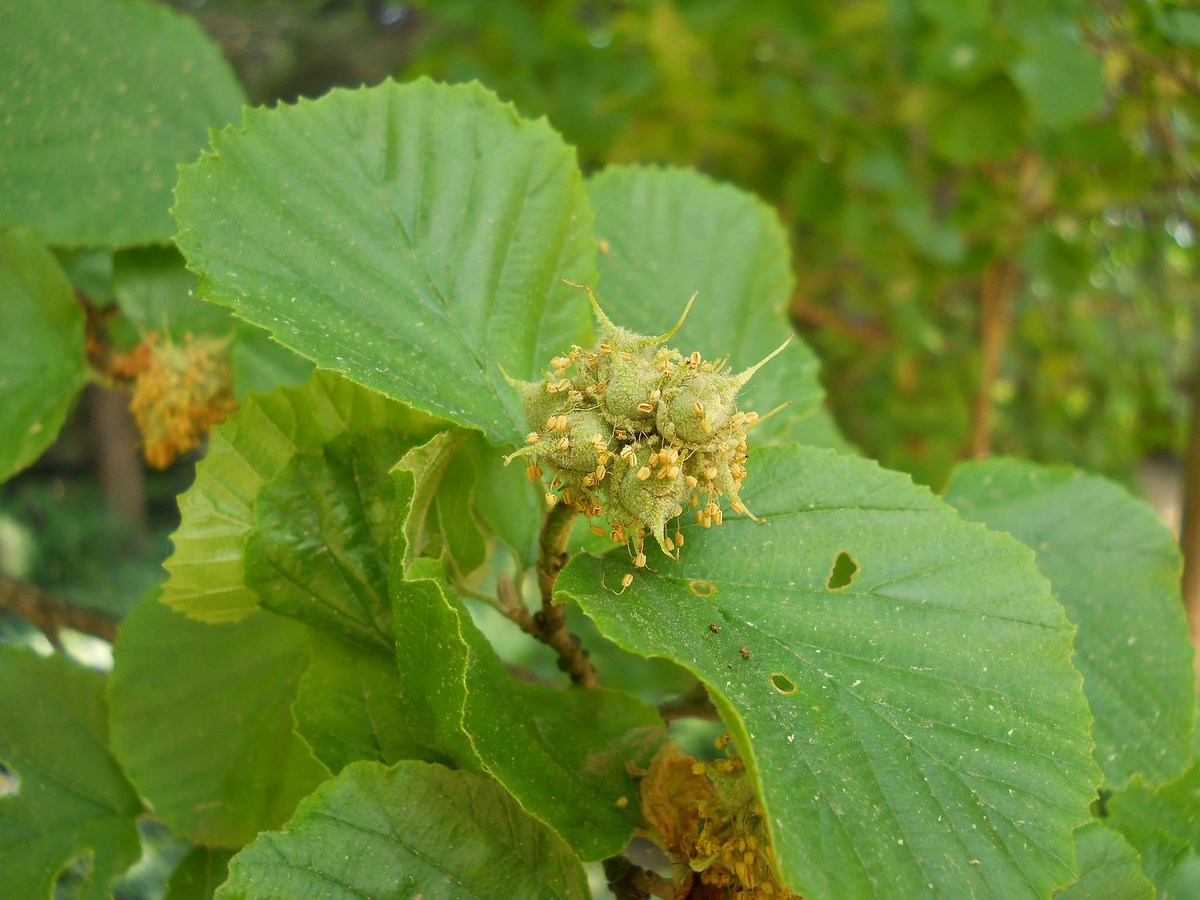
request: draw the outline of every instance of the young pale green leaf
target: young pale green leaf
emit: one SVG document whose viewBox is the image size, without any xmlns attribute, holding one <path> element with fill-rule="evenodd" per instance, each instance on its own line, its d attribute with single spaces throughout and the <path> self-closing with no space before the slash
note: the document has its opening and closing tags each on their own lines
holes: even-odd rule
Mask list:
<svg viewBox="0 0 1200 900">
<path fill-rule="evenodd" d="M 1141 856 L 1143 870 L 1155 887 L 1160 898 L 1191 898 L 1200 895 L 1200 765 L 1194 762 L 1179 779 L 1155 789 L 1148 787 L 1138 778 L 1109 799 L 1107 824 L 1119 831 Z"/>
<path fill-rule="evenodd" d="M 167 886 L 166 900 L 211 900 L 215 892 L 227 878 L 229 860 L 233 856 L 232 851 L 199 847 L 195 847 L 180 860 L 171 876 Z"/>
<path fill-rule="evenodd" d="M 245 586 L 244 557 L 245 543 L 254 524 L 253 502 L 259 491 L 280 472 L 297 453 L 323 446 L 345 432 L 394 428 L 425 436 L 434 429 L 432 421 L 370 390 L 357 386 L 333 373 L 316 373 L 299 389 L 280 389 L 266 396 L 249 396 L 239 411 L 211 432 L 208 454 L 198 466 L 194 485 L 180 497 L 181 524 L 173 536 L 175 551 L 164 565 L 170 576 L 163 589 L 163 602 L 197 619 L 212 622 L 236 621 L 257 609 L 257 597 Z"/>
<path fill-rule="evenodd" d="M 181 171 L 175 214 L 181 228 L 176 240 L 201 280 L 202 296 L 232 307 L 239 316 L 270 331 L 275 339 L 321 366 L 411 405 L 483 431 L 494 442 L 518 441 L 527 431 L 523 412 L 499 365 L 516 377 L 530 377 L 564 345 L 587 338 L 587 300 L 560 280 L 588 281 L 594 272 L 591 216 L 573 152 L 543 120 L 528 123 L 478 85 L 446 86 L 423 80 L 406 86 L 390 82 L 358 91 L 335 90 L 317 101 L 247 112 L 241 127 L 215 136 L 214 151 Z"/>
<path fill-rule="evenodd" d="M 109 691 L 113 748 L 139 792 L 174 833 L 207 846 L 237 848 L 252 839 L 261 830 L 278 826 L 290 816 L 298 802 L 328 775 L 293 731 L 290 705 L 307 657 L 307 641 L 300 625 L 261 611 L 236 624 L 213 625 L 194 621 L 166 607 L 152 594 L 143 599 L 123 623 L 114 651 L 114 668 Z"/>
<path fill-rule="evenodd" d="M 194 158 L 204 145 L 209 129 L 234 120 L 244 99 L 230 67 L 194 21 L 156 3 L 113 0 L 57 0 L 53 3 L 6 3 L 0 6 L 0 29 L 6 48 L 0 59 L 0 147 L 0 224 L 31 226 L 50 243 L 125 246 L 168 241 L 173 231 L 168 211 L 178 163 Z"/>
<path fill-rule="evenodd" d="M 742 370 L 761 361 L 792 335 L 792 345 L 750 381 L 738 405 L 764 413 L 789 400 L 793 406 L 755 430 L 755 441 L 805 436 L 805 420 L 821 407 L 823 396 L 816 357 L 788 323 L 787 310 L 794 284 L 787 238 L 776 213 L 758 199 L 729 185 L 718 184 L 692 170 L 616 166 L 604 170 L 588 180 L 588 190 L 596 215 L 596 236 L 600 240 L 598 298 L 611 320 L 643 334 L 664 334 L 677 320 L 692 293 L 699 294 L 685 324 L 669 343 L 687 353 L 695 349 L 711 360 L 729 355 L 732 368 Z"/>
<path fill-rule="evenodd" d="M 683 527 L 686 542 L 679 563 L 658 556 L 621 596 L 615 590 L 632 568 L 623 554 L 575 558 L 559 577 L 559 591 L 578 601 L 608 637 L 632 652 L 672 659 L 704 680 L 760 792 L 782 878 L 806 896 L 1041 895 L 1074 876 L 1072 831 L 1086 820 L 1100 775 L 1091 756 L 1090 719 L 1079 675 L 1070 665 L 1072 630 L 1028 550 L 1012 539 L 963 522 L 953 510 L 907 478 L 866 461 L 819 449 L 789 445 L 753 452 L 742 498 L 767 524 L 729 515 L 720 528 Z"/>
<path fill-rule="evenodd" d="M 264 608 L 299 620 L 352 643 L 390 654 L 393 644 L 387 587 L 390 526 L 395 490 L 389 471 L 414 443 L 402 430 L 351 432 L 322 447 L 299 453 L 261 490 L 254 503 L 255 524 L 245 546 L 245 582 Z"/>
<path fill-rule="evenodd" d="M 26 648 L 8 644 L 0 649 L 0 772 L 0 892 L 12 897 L 45 898 L 53 896 L 55 879 L 70 862 L 86 856 L 89 866 L 76 895 L 85 900 L 102 900 L 111 896 L 111 881 L 139 859 L 141 848 L 136 823 L 143 807 L 109 749 L 103 677 L 75 665 L 63 656 L 41 657 Z"/>
<path fill-rule="evenodd" d="M 1138 854 L 1121 835 L 1096 820 L 1078 829 L 1075 835 L 1078 878 L 1070 886 L 1054 894 L 1055 900 L 1149 900 L 1156 892 L 1143 873 Z"/>
<path fill-rule="evenodd" d="M 1035 550 L 1038 563 L 1077 629 L 1074 662 L 1084 677 L 1084 688 L 1095 718 L 1096 757 L 1110 787 L 1121 787 L 1136 773 L 1150 784 L 1177 778 L 1191 759 L 1190 744 L 1196 699 L 1192 649 L 1179 591 L 1181 560 L 1175 540 L 1150 507 L 1111 482 L 1065 468 L 1041 466 L 1017 460 L 997 459 L 961 465 L 953 475 L 945 498 L 967 518 L 1007 532 Z"/>
<path fill-rule="evenodd" d="M 59 433 L 70 405 L 87 380 L 83 314 L 69 282 L 48 250 L 25 232 L 0 230 L 0 430 L 6 437 L 0 444 L 0 482 L 34 461 Z"/>
<path fill-rule="evenodd" d="M 435 749 L 434 722 L 418 720 L 405 709 L 409 701 L 404 695 L 396 666 L 395 654 L 348 643 L 310 626 L 311 656 L 309 666 L 300 679 L 292 709 L 298 731 L 320 762 L 335 773 L 353 761 L 369 760 L 391 763 L 404 759 L 438 760 L 444 757 Z"/>
<path fill-rule="evenodd" d="M 497 783 L 476 775 L 418 762 L 402 762 L 391 768 L 365 762 L 353 764 L 303 802 L 283 831 L 264 834 L 232 860 L 229 879 L 216 895 L 221 900 L 320 897 L 330 900 L 367 898 L 542 898 L 546 900 L 585 900 L 590 896 L 582 866 L 559 837 L 527 815 Z"/>
</svg>

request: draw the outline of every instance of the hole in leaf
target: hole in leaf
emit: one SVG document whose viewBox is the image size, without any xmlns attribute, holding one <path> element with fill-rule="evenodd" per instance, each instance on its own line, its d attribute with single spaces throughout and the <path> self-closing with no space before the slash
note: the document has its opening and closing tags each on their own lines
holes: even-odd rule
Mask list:
<svg viewBox="0 0 1200 900">
<path fill-rule="evenodd" d="M 859 568 L 858 564 L 847 551 L 841 551 L 836 558 L 827 582 L 827 587 L 831 590 L 836 590 L 844 588 L 850 585 L 858 574 Z"/>
<path fill-rule="evenodd" d="M 712 596 L 716 593 L 716 586 L 710 582 L 700 580 L 690 581 L 690 588 L 693 594 L 701 598 L 708 598 Z"/>
<path fill-rule="evenodd" d="M 771 686 L 782 695 L 787 696 L 793 694 L 797 691 L 797 685 L 789 678 L 781 673 L 773 673 L 770 677 Z"/>
<path fill-rule="evenodd" d="M 7 766 L 0 762 L 0 798 L 19 795 L 21 788 L 21 781 L 19 775 Z"/>
<path fill-rule="evenodd" d="M 87 882 L 92 869 L 94 854 L 93 849 L 88 849 L 81 854 L 68 861 L 55 876 L 54 887 L 54 896 L 58 897 L 65 896 L 70 897 L 82 895 L 81 889 Z"/>
</svg>

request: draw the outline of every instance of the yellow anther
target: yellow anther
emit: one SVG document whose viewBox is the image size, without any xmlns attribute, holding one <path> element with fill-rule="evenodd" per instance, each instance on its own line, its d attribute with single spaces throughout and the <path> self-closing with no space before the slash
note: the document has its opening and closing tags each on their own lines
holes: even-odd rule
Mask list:
<svg viewBox="0 0 1200 900">
<path fill-rule="evenodd" d="M 647 466 L 643 466 L 637 471 L 636 476 L 639 480 L 644 481 L 650 478 L 651 472 L 650 468 Z"/>
</svg>

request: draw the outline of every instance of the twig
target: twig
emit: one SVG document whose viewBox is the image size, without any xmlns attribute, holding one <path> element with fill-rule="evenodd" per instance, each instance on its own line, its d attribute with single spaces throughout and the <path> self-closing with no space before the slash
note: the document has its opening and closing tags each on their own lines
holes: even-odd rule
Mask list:
<svg viewBox="0 0 1200 900">
<path fill-rule="evenodd" d="M 670 722 L 676 719 L 688 717 L 712 720 L 718 719 L 719 715 L 712 703 L 705 687 L 702 683 L 698 683 L 690 691 L 683 695 L 664 702 L 658 706 L 658 712 L 664 722 Z"/>
<path fill-rule="evenodd" d="M 1017 286 L 1018 269 L 1010 259 L 1002 259 L 991 264 L 985 269 L 981 281 L 981 351 L 982 357 L 979 382 L 976 390 L 970 451 L 970 456 L 976 459 L 990 455 L 993 427 L 993 389 L 999 372 L 1010 330 L 1012 304 Z"/>
<path fill-rule="evenodd" d="M 74 605 L 39 587 L 16 581 L 0 574 L 0 607 L 21 615 L 37 627 L 55 647 L 60 647 L 58 633 L 60 629 L 67 628 L 101 638 L 112 643 L 116 638 L 119 619 L 100 611 Z"/>
<path fill-rule="evenodd" d="M 1181 587 L 1192 643 L 1197 648 L 1196 673 L 1200 678 L 1200 352 L 1198 352 L 1196 370 L 1193 374 L 1192 399 L 1193 403 L 1191 433 L 1187 454 L 1183 488 L 1183 504 L 1180 533 L 1180 544 L 1184 558 Z"/>
<path fill-rule="evenodd" d="M 541 611 L 531 615 L 514 584 L 506 575 L 498 581 L 498 597 L 500 610 L 527 633 L 554 649 L 558 655 L 558 667 L 569 675 L 573 683 L 586 689 L 599 686 L 598 676 L 577 636 L 568 633 L 564 608 L 553 604 L 553 592 L 557 578 L 569 559 L 566 545 L 578 512 L 565 504 L 558 504 L 547 513 L 541 534 L 537 576 L 542 602 Z"/>
</svg>

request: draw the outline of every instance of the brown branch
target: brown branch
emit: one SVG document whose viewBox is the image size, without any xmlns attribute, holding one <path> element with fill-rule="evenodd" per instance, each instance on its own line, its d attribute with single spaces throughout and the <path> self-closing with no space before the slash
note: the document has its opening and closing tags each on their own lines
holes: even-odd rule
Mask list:
<svg viewBox="0 0 1200 900">
<path fill-rule="evenodd" d="M 72 604 L 39 587 L 14 580 L 0 573 L 0 607 L 16 613 L 27 619 L 45 635 L 55 647 L 60 647 L 58 635 L 60 629 L 67 628 L 98 637 L 110 642 L 115 641 L 119 620 L 106 613 Z"/>
<path fill-rule="evenodd" d="M 990 455 L 994 412 L 992 395 L 1007 343 L 1011 322 L 1013 301 L 1016 293 L 1019 271 L 1012 259 L 1002 259 L 993 262 L 985 269 L 981 279 L 981 364 L 979 381 L 975 396 L 970 453 L 970 457 L 981 458 Z"/>
<path fill-rule="evenodd" d="M 684 695 L 665 701 L 657 709 L 664 722 L 670 722 L 676 719 L 688 717 L 712 720 L 718 719 L 719 715 L 712 703 L 705 687 L 702 683 L 699 683 Z"/>
<path fill-rule="evenodd" d="M 553 604 L 553 593 L 557 578 L 569 559 L 566 548 L 571 529 L 578 515 L 577 509 L 559 503 L 547 513 L 541 533 L 537 575 L 542 603 L 541 610 L 532 616 L 508 576 L 502 576 L 498 584 L 498 597 L 502 612 L 531 636 L 553 648 L 558 655 L 558 667 L 569 675 L 573 683 L 584 688 L 593 688 L 599 685 L 598 676 L 578 638 L 567 630 L 564 608 Z"/>
<path fill-rule="evenodd" d="M 1180 544 L 1184 559 L 1181 587 L 1192 643 L 1198 649 L 1195 661 L 1197 677 L 1200 677 L 1200 351 L 1198 351 L 1192 386 L 1192 413 L 1191 434 L 1186 459 L 1183 490 L 1183 506 L 1181 519 Z"/>
<path fill-rule="evenodd" d="M 803 325 L 837 332 L 870 349 L 885 348 L 893 343 L 892 337 L 875 324 L 854 322 L 842 316 L 837 312 L 812 302 L 797 293 L 792 299 L 790 311 L 794 322 L 798 325 Z"/>
</svg>

